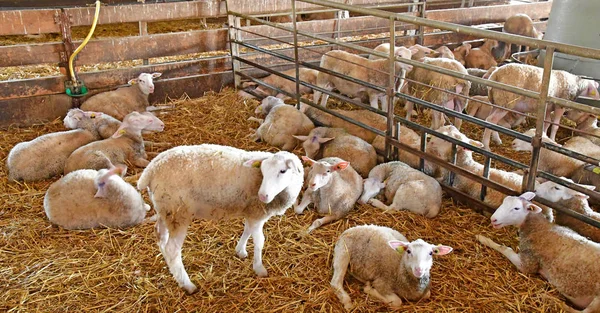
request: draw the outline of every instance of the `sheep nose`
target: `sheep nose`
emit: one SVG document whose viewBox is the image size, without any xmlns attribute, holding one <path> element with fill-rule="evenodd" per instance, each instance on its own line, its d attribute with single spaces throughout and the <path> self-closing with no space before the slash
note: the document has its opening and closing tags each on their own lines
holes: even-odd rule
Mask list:
<svg viewBox="0 0 600 313">
<path fill-rule="evenodd" d="M 311 182 L 310 187 L 315 187 L 316 185 L 316 183 L 312 183 Z"/>
<path fill-rule="evenodd" d="M 491 221 L 493 222 L 491 223 L 496 223 L 497 221 L 496 217 L 495 219 L 494 217 Z"/>
<path fill-rule="evenodd" d="M 266 202 L 268 198 L 268 196 L 266 195 L 259 194 L 259 200 L 263 202 Z"/>
</svg>

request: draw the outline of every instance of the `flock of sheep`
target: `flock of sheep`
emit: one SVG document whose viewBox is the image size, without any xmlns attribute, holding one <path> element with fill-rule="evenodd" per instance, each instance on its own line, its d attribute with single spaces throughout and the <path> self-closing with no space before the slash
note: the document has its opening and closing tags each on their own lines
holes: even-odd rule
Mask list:
<svg viewBox="0 0 600 313">
<path fill-rule="evenodd" d="M 104 226 L 121 228 L 155 220 L 159 248 L 171 273 L 179 285 L 191 294 L 197 290 L 184 268 L 181 251 L 187 230 L 194 218 L 213 219 L 245 218 L 244 231 L 235 249 L 238 256 L 245 259 L 248 239 L 252 236 L 254 242 L 253 269 L 258 276 L 268 275 L 261 258 L 264 241 L 263 226 L 271 216 L 284 214 L 290 206 L 299 215 L 312 203 L 322 216 L 307 227 L 307 232 L 347 216 L 357 203 L 367 203 L 384 210 L 406 210 L 431 218 L 440 213 L 442 196 L 441 181 L 445 181 L 450 172 L 426 161 L 424 173 L 418 170 L 419 158 L 401 150 L 398 161 L 381 163 L 375 151 L 384 149 L 385 138 L 311 106 L 301 105 L 299 110 L 270 95 L 264 98 L 251 119 L 261 124 L 250 137 L 280 148 L 280 152 L 246 151 L 233 147 L 209 144 L 171 148 L 148 160 L 143 133 L 162 131 L 165 125 L 151 112 L 147 96 L 154 91 L 153 79 L 161 75 L 143 73 L 126 87 L 94 96 L 77 109 L 68 112 L 63 124 L 72 130 L 48 134 L 17 145 L 10 152 L 7 161 L 10 180 L 33 181 L 65 175 L 50 186 L 44 199 L 44 207 L 49 221 L 67 229 L 84 229 Z M 590 208 L 587 196 L 551 182 L 537 183 L 536 193 L 528 192 L 519 197 L 504 197 L 501 193 L 490 190 L 483 201 L 499 208 L 490 219 L 495 228 L 514 225 L 520 229 L 520 254 L 479 235 L 478 241 L 504 254 L 521 272 L 541 274 L 582 312 L 600 312 L 600 288 L 595 257 L 600 257 L 600 230 L 570 217 L 531 203 L 534 195 L 558 203 L 598 220 L 600 215 Z M 403 300 L 427 299 L 430 295 L 429 284 L 433 257 L 451 253 L 452 247 L 431 244 L 419 239 L 411 241 L 393 229 L 372 225 L 362 225 L 343 231 L 334 249 L 332 288 L 346 309 L 354 307 L 342 286 L 347 270 L 365 284 L 364 292 L 394 307 L 399 307 Z M 394 54 L 467 74 L 471 62 L 486 63 L 480 76 L 530 90 L 540 90 L 541 70 L 531 65 L 510 64 L 488 70 L 488 66 L 497 66 L 492 49 L 501 45 L 487 42 L 482 48 L 472 49 L 466 44 L 452 51 L 445 47 L 436 51 L 420 46 L 394 48 Z M 460 95 L 470 96 L 471 82 L 396 62 L 397 71 L 407 71 L 408 84 L 398 87 L 404 92 L 459 112 L 465 110 L 476 117 L 509 127 L 516 126 L 521 118 L 499 108 L 481 104 L 474 111 Z M 367 58 L 334 49 L 323 56 L 320 66 L 380 86 L 387 86 L 388 61 L 375 57 Z M 349 97 L 367 97 L 371 106 L 386 108 L 386 94 L 318 71 L 301 68 L 300 79 L 329 90 L 335 89 Z M 581 95 L 598 98 L 598 83 L 561 71 L 552 71 L 551 95 L 571 100 Z M 543 149 L 540 161 L 541 169 L 568 179 L 588 179 L 597 186 L 597 178 L 585 176 L 586 163 Z M 536 103 L 501 90 L 486 90 L 488 100 L 498 106 L 526 113 L 534 111 Z M 472 145 L 489 148 L 489 129 L 480 143 L 460 132 L 460 119 L 447 126 L 441 113 L 432 118 L 432 128 L 443 134 Z M 386 130 L 386 118 L 367 110 L 332 110 L 380 130 Z M 599 159 L 600 147 L 585 137 L 573 137 L 564 147 Z M 520 190 L 523 175 L 491 168 L 489 178 L 514 190 Z M 426 152 L 447 161 L 452 159 L 452 143 L 434 136 L 428 143 Z M 458 146 L 455 165 L 480 175 L 484 166 L 474 160 L 471 151 Z M 454 188 L 478 198 L 481 185 L 458 174 L 452 183 Z M 567 116 L 592 131 L 597 129 L 595 116 L 571 110 Z M 419 149 L 421 136 L 403 125 L 400 130 L 400 142 Z M 127 163 L 145 168 L 137 182 L 137 189 L 123 180 Z M 271 84 L 295 93 L 295 84 L 272 76 L 264 79 Z M 156 216 L 145 218 L 150 208 L 139 193 L 147 190 Z M 313 101 L 326 107 L 328 96 L 315 91 Z M 515 139 L 514 148 L 531 150 L 530 144 Z M 301 158 L 291 152 L 300 142 L 306 153 Z M 564 111 L 561 107 L 550 108 L 558 122 Z M 543 139 L 552 142 L 557 131 L 553 128 L 551 136 Z M 392 47 L 383 44 L 378 51 L 389 51 Z M 407 118 L 411 117 L 412 104 L 407 104 Z M 423 84 L 438 87 L 426 91 Z M 375 198 L 382 192 L 385 200 Z M 579 312 L 566 306 L 569 312 Z"/>
</svg>

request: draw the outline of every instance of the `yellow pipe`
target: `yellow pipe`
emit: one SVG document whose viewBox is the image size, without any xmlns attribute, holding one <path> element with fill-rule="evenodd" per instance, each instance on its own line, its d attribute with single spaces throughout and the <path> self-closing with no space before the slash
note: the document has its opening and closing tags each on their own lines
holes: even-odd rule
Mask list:
<svg viewBox="0 0 600 313">
<path fill-rule="evenodd" d="M 93 34 L 96 27 L 99 15 L 101 3 L 100 0 L 95 1 L 96 8 L 95 6 L 95 14 L 93 22 L 90 30 L 87 36 L 81 44 L 74 52 L 70 57 L 69 60 L 69 69 L 71 77 L 72 80 L 75 85 L 76 83 L 76 79 L 73 67 L 73 62 L 78 53 L 82 50 L 91 38 Z"/>
</svg>

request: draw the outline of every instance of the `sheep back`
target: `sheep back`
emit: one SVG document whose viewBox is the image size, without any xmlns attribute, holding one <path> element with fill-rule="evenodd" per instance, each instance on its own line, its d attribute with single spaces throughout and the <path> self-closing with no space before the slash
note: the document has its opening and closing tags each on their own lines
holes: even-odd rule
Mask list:
<svg viewBox="0 0 600 313">
<path fill-rule="evenodd" d="M 90 111 L 101 112 L 110 115 L 119 120 L 122 120 L 128 114 L 135 111 L 140 112 L 144 112 L 149 105 L 148 96 L 143 94 L 137 84 L 132 86 L 125 86 L 112 91 L 105 92 L 92 96 L 81 105 L 81 109 L 85 111 Z"/>
<path fill-rule="evenodd" d="M 292 135 L 306 135 L 314 128 L 314 124 L 312 122 L 306 115 L 295 108 L 295 107 L 287 105 L 281 105 L 272 109 L 266 117 L 265 120 L 258 129 L 257 132 L 261 139 L 271 145 L 281 148 L 285 147 L 285 150 L 291 151 L 296 146 L 298 142 Z"/>
</svg>

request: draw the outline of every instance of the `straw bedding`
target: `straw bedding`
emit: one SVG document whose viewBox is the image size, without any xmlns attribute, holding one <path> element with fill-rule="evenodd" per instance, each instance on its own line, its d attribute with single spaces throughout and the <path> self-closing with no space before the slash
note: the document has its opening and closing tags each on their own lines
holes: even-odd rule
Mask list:
<svg viewBox="0 0 600 313">
<path fill-rule="evenodd" d="M 27 184 L 8 182 L 6 168 L 2 165 L 0 177 L 0 287 L 0 311 L 17 312 L 191 312 L 341 312 L 343 308 L 329 287 L 333 246 L 339 235 L 346 229 L 355 225 L 376 224 L 395 228 L 412 240 L 420 238 L 430 242 L 450 245 L 455 249 L 449 256 L 436 258 L 432 271 L 432 296 L 430 300 L 415 303 L 405 302 L 403 310 L 413 312 L 559 312 L 558 304 L 564 300 L 552 287 L 538 276 L 520 274 L 502 255 L 477 243 L 473 237 L 477 234 L 484 234 L 499 242 L 515 248 L 518 239 L 514 229 L 492 230 L 488 218 L 445 198 L 440 216 L 431 219 L 404 212 L 387 213 L 367 205 L 357 207 L 347 218 L 321 228 L 306 236 L 301 234 L 317 216 L 312 210 L 300 216 L 289 210 L 285 216 L 272 218 L 265 226 L 266 241 L 263 258 L 270 277 L 257 279 L 252 270 L 251 257 L 243 261 L 235 256 L 234 248 L 243 230 L 242 220 L 217 222 L 198 220 L 190 227 L 183 250 L 184 264 L 200 292 L 189 297 L 176 285 L 158 249 L 152 224 L 143 224 L 126 230 L 104 229 L 81 231 L 68 231 L 49 225 L 43 209 L 43 197 L 51 181 Z M 166 125 L 164 133 L 148 135 L 145 139 L 177 145 L 208 143 L 230 145 L 246 149 L 275 150 L 263 143 L 251 142 L 246 136 L 255 123 L 247 121 L 258 102 L 238 98 L 233 90 L 226 89 L 218 93 L 210 93 L 200 99 L 176 101 L 175 109 L 160 115 Z M 46 124 L 0 131 L 0 158 L 4 163 L 9 150 L 17 143 L 53 131 L 63 130 L 61 120 Z M 362 293 L 360 283 L 348 275 L 345 285 L 357 307 L 355 312 L 374 312 L 387 311 L 387 307 Z M 130 169 L 129 175 L 137 173 L 139 169 Z M 252 256 L 252 240 L 248 250 Z"/>
</svg>

